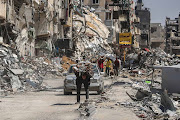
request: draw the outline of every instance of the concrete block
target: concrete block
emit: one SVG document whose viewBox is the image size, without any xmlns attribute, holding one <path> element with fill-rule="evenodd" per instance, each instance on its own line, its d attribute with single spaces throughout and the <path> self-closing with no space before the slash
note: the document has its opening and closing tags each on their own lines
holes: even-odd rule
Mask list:
<svg viewBox="0 0 180 120">
<path fill-rule="evenodd" d="M 24 70 L 18 69 L 10 69 L 13 74 L 18 75 L 22 75 L 24 72 Z"/>
<path fill-rule="evenodd" d="M 171 66 L 163 67 L 162 70 L 162 89 L 167 89 L 168 91 L 168 93 L 180 93 L 180 65 L 173 65 L 175 66 Z"/>
</svg>

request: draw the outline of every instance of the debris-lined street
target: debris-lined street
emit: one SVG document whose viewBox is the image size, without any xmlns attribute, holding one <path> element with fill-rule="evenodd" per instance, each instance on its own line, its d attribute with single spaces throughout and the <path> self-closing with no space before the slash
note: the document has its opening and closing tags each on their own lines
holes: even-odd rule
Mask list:
<svg viewBox="0 0 180 120">
<path fill-rule="evenodd" d="M 1 110 L 1 119 L 15 119 L 21 120 L 25 119 L 29 120 L 34 119 L 50 119 L 71 120 L 92 119 L 97 120 L 102 119 L 106 120 L 113 119 L 119 119 L 120 115 L 124 120 L 129 119 L 133 119 L 137 120 L 141 119 L 152 119 L 150 118 L 162 119 L 167 117 L 171 117 L 171 119 L 175 119 L 179 115 L 174 112 L 167 111 L 167 113 L 163 113 L 159 107 L 161 99 L 166 99 L 167 95 L 165 94 L 165 98 L 161 98 L 161 95 L 159 94 L 161 91 L 159 87 L 160 85 L 160 81 L 155 81 L 156 84 L 154 84 L 153 90 L 148 89 L 148 85 L 144 82 L 150 83 L 149 82 L 140 80 L 136 80 L 132 77 L 126 74 L 120 77 L 114 78 L 109 77 L 104 79 L 105 85 L 105 93 L 99 95 L 95 92 L 90 92 L 90 99 L 85 102 L 85 97 L 84 92 L 81 97 L 82 99 L 82 104 L 75 104 L 76 97 L 76 93 L 74 91 L 73 95 L 63 95 L 63 85 L 63 78 L 61 77 L 57 79 L 52 79 L 44 80 L 45 85 L 46 83 L 47 89 L 45 90 L 39 90 L 31 92 L 24 92 L 16 94 L 5 96 L 1 96 L 1 102 L 0 106 Z M 178 100 L 178 96 L 174 96 L 174 100 Z M 165 103 L 166 107 L 170 107 L 169 103 Z M 173 100 L 174 103 L 176 103 L 176 107 L 179 105 Z M 90 112 L 87 111 L 90 107 Z M 163 100 L 167 102 L 169 100 Z"/>
<path fill-rule="evenodd" d="M 63 92 L 63 86 L 59 86 L 59 84 L 63 85 L 63 80 L 64 79 L 60 78 L 58 79 L 44 80 L 44 81 L 48 87 L 48 89 L 43 91 L 38 91 L 21 93 L 13 95 L 11 95 L 3 97 L 1 96 L 0 100 L 1 102 L 0 106 L 1 110 L 1 119 L 6 120 L 4 119 L 22 120 L 26 119 L 27 120 L 37 119 L 44 120 L 44 119 L 53 120 L 57 119 L 58 120 L 74 120 L 83 119 L 86 114 L 85 115 L 83 111 L 82 114 L 80 108 L 79 109 L 79 104 L 75 104 L 76 97 L 75 93 L 72 95 L 64 95 Z M 94 119 L 102 119 L 106 120 L 110 119 L 109 113 L 111 112 L 114 117 L 112 118 L 114 119 L 118 119 L 120 114 L 123 118 L 129 119 L 138 119 L 132 111 L 127 109 L 128 108 L 122 108 L 118 105 L 118 102 L 125 101 L 129 99 L 129 97 L 128 96 L 124 97 L 120 97 L 125 95 L 126 94 L 123 86 L 119 85 L 121 86 L 120 88 L 115 85 L 116 87 L 111 88 L 110 84 L 111 86 L 112 81 L 106 80 L 105 81 L 106 91 L 110 91 L 105 95 L 99 95 L 98 96 L 96 92 L 91 92 L 90 95 L 90 100 L 88 101 L 92 101 L 95 109 L 92 111 L 95 111 L 91 117 Z M 82 95 L 82 101 L 85 101 L 85 95 Z M 121 94 L 118 93 L 121 91 Z"/>
<path fill-rule="evenodd" d="M 139 0 L 0 0 L 0 119 L 3 120 L 180 120 L 180 89 L 179 85 L 180 71 L 180 14 L 176 13 L 178 10 L 180 2 L 177 0 L 170 2 L 166 0 L 151 1 Z M 177 16 L 174 20 L 172 17 Z"/>
</svg>

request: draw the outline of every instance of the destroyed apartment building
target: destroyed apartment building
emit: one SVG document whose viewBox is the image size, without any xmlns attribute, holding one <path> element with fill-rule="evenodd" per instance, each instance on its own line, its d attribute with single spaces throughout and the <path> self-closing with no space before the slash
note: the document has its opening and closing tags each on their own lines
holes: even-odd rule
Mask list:
<svg viewBox="0 0 180 120">
<path fill-rule="evenodd" d="M 80 8 L 79 5 L 80 4 L 77 0 L 71 1 L 66 1 L 60 0 L 56 1 L 52 0 L 32 0 L 34 1 L 26 0 L 11 0 L 7 1 L 5 0 L 1 0 L 0 5 L 2 9 L 0 12 L 0 34 L 1 70 L 1 80 L 0 82 L 1 88 L 4 92 L 3 93 L 13 92 L 20 91 L 26 91 L 30 88 L 39 89 L 44 89 L 47 87 L 43 85 L 43 80 L 46 75 L 50 76 L 52 73 L 54 76 L 61 76 L 63 71 L 68 69 L 70 63 L 76 63 L 70 59 L 65 57 L 59 58 L 56 52 L 60 53 L 63 51 L 62 55 L 74 55 L 75 59 L 80 59 L 82 54 L 88 51 L 92 56 L 92 52 L 95 55 L 102 53 L 107 53 L 112 54 L 112 50 L 107 41 L 109 30 L 98 17 L 98 16 L 91 12 L 89 8 L 84 6 Z M 90 57 L 88 53 L 85 55 Z M 58 57 L 53 58 L 54 55 Z"/>
<path fill-rule="evenodd" d="M 137 0 L 137 3 L 135 9 L 136 11 L 135 12 L 136 16 L 140 18 L 140 22 L 136 25 L 138 29 L 139 28 L 141 30 L 141 34 L 142 35 L 138 36 L 138 38 L 140 44 L 140 48 L 144 48 L 149 47 L 151 43 L 150 42 L 150 25 L 151 17 L 151 13 L 149 8 L 143 7 L 143 5 L 144 5 L 142 0 Z"/>
<path fill-rule="evenodd" d="M 131 0 L 117 0 L 119 1 L 111 0 L 107 0 L 99 1 L 93 0 L 95 1 L 88 0 L 84 0 L 82 5 L 89 6 L 91 9 L 102 21 L 107 27 L 110 32 L 107 41 L 108 43 L 116 54 L 120 54 L 122 51 L 121 47 L 131 47 L 131 46 L 123 46 L 119 45 L 119 37 L 121 33 L 131 33 L 132 35 L 133 41 L 132 39 L 132 47 L 136 48 L 139 48 L 139 41 L 138 39 L 141 33 L 141 31 L 137 26 L 137 25 L 140 21 L 140 18 L 136 16 L 135 11 L 135 4 L 137 3 Z"/>
<path fill-rule="evenodd" d="M 81 14 L 83 15 L 81 16 L 75 14 L 73 17 L 73 27 L 75 30 L 73 41 L 77 44 L 75 44 L 76 53 L 75 55 L 81 55 L 82 51 L 90 50 L 94 53 L 98 54 L 103 53 L 107 53 L 111 54 L 112 52 L 111 48 L 107 42 L 106 41 L 108 37 L 108 34 L 106 33 L 109 33 L 108 29 L 97 16 L 93 12 L 92 14 L 88 8 L 83 8 L 83 10 L 85 14 Z M 81 56 L 77 56 L 79 57 Z"/>
<path fill-rule="evenodd" d="M 62 39 L 67 38 L 69 37 L 64 35 L 66 34 L 63 32 L 68 30 L 70 26 L 71 28 L 71 21 L 72 13 L 68 1 L 65 2 L 60 0 L 56 1 L 56 3 L 59 2 L 56 5 L 54 0 L 11 0 L 5 1 L 7 0 L 1 0 L 0 4 L 1 8 L 0 15 L 1 24 L 0 29 L 1 42 L 3 42 L 7 44 L 15 44 L 20 53 L 21 56 L 41 56 L 45 53 L 49 53 L 52 52 L 55 47 L 54 44 L 55 43 L 57 39 Z M 70 36 L 69 36 L 70 39 L 72 37 Z M 65 14 L 68 13 L 70 14 Z"/>
<path fill-rule="evenodd" d="M 151 48 L 160 48 L 164 50 L 165 48 L 165 33 L 164 29 L 161 24 L 162 23 L 151 23 L 151 32 L 150 36 L 151 40 L 150 38 L 151 45 Z"/>
<path fill-rule="evenodd" d="M 180 49 L 180 42 L 179 44 L 180 36 L 180 13 L 179 16 L 177 18 L 173 19 L 171 19 L 167 17 L 166 20 L 165 28 L 166 40 L 166 49 L 165 47 L 166 52 L 170 53 L 171 54 L 179 55 Z"/>
<path fill-rule="evenodd" d="M 180 23 L 180 16 L 174 20 L 166 17 L 166 24 L 165 28 L 159 23 L 151 23 L 151 12 L 149 8 L 145 8 L 142 0 L 45 0 L 0 0 L 0 92 L 0 107 L 3 111 L 0 116 L 4 119 L 32 119 L 52 119 L 59 120 L 63 119 L 90 120 L 119 120 L 117 119 L 134 120 L 178 120 L 180 117 L 180 92 L 179 81 L 180 61 L 179 57 Z M 78 97 L 78 82 L 81 82 L 80 86 L 81 96 L 85 87 L 86 96 L 81 97 L 81 103 L 76 101 L 76 92 Z M 70 86 L 72 91 L 67 91 L 66 83 Z M 86 81 L 89 88 L 86 89 Z M 92 77 L 86 76 L 90 73 Z"/>
</svg>

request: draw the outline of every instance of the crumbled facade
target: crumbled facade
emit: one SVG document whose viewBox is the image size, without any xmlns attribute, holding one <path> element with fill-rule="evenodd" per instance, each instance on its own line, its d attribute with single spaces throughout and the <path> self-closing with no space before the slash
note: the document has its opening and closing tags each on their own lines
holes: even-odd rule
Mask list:
<svg viewBox="0 0 180 120">
<path fill-rule="evenodd" d="M 114 50 L 114 51 L 118 55 L 121 49 L 119 45 L 119 33 L 128 33 L 128 32 L 132 33 L 133 38 L 132 47 L 137 48 L 139 48 L 139 37 L 141 33 L 141 31 L 137 26 L 137 25 L 140 21 L 140 18 L 136 16 L 135 11 L 135 2 L 131 0 L 130 1 L 126 0 L 107 0 L 103 1 L 95 0 L 94 1 L 88 0 L 84 0 L 84 5 L 88 5 L 91 9 L 104 23 L 107 27 L 110 32 L 109 36 L 107 41 L 109 45 L 111 45 Z"/>
<path fill-rule="evenodd" d="M 171 19 L 167 17 L 166 20 L 165 33 L 166 31 L 165 35 L 166 33 L 166 46 L 165 48 L 166 52 L 171 53 L 169 54 L 174 54 L 179 55 L 180 47 L 180 41 L 179 43 L 180 37 L 180 13 L 179 16 L 177 18 L 173 19 Z"/>
<path fill-rule="evenodd" d="M 2 9 L 0 12 L 0 19 L 1 23 L 0 28 L 1 33 L 0 35 L 3 40 L 2 42 L 9 44 L 16 44 L 17 49 L 20 51 L 20 55 L 23 56 L 41 56 L 45 54 L 51 53 L 54 49 L 55 48 L 54 44 L 57 39 L 60 39 L 65 37 L 65 29 L 70 29 L 67 27 L 70 27 L 72 23 L 72 13 L 71 9 L 69 5 L 71 1 L 61 0 L 31 0 L 33 1 L 27 0 L 11 0 L 7 1 L 1 0 L 0 5 Z"/>
<path fill-rule="evenodd" d="M 144 48 L 149 47 L 151 43 L 150 42 L 150 26 L 151 16 L 150 9 L 148 8 L 144 8 L 143 5 L 143 1 L 141 0 L 137 0 L 136 6 L 135 8 L 135 12 L 136 16 L 140 18 L 140 20 L 139 24 L 136 25 L 138 29 L 142 30 L 141 31 L 141 35 L 138 37 L 140 45 L 140 48 Z"/>
<path fill-rule="evenodd" d="M 164 45 L 165 41 L 165 38 L 164 29 L 161 25 L 161 23 L 151 23 L 151 32 L 150 36 L 151 40 L 150 38 L 151 46 L 151 48 L 160 48 L 164 50 L 165 44 Z"/>
</svg>

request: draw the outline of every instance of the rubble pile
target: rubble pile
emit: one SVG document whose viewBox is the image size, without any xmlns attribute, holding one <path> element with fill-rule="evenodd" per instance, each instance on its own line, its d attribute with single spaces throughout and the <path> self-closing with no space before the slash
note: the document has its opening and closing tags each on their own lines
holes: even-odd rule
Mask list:
<svg viewBox="0 0 180 120">
<path fill-rule="evenodd" d="M 27 91 L 39 89 L 45 89 L 46 87 L 47 86 L 43 85 L 43 81 L 44 77 L 49 76 L 51 73 L 54 77 L 54 75 L 61 75 L 63 70 L 63 69 L 60 64 L 60 62 L 58 59 L 59 63 L 58 65 L 57 58 L 52 59 L 52 61 L 44 57 L 36 58 L 20 58 L 16 50 L 11 48 L 9 45 L 4 44 L 0 44 L 0 63 L 1 61 L 0 68 L 0 92 L 2 95 L 6 95 L 10 92 Z"/>
<path fill-rule="evenodd" d="M 25 57 L 23 61 L 21 61 L 25 64 L 28 69 L 33 69 L 33 70 L 38 72 L 40 76 L 45 77 L 52 75 L 50 74 L 54 75 L 61 76 L 63 75 L 61 73 L 65 70 L 62 67 L 61 63 L 60 65 L 60 61 L 61 61 L 59 57 L 51 58 L 51 61 L 49 58 L 45 57 L 33 57 L 31 58 L 27 57 L 26 59 Z"/>
<path fill-rule="evenodd" d="M 75 42 L 76 48 L 75 56 L 79 58 L 84 51 L 86 51 L 87 54 L 89 50 L 92 53 L 98 54 L 102 52 L 103 53 L 112 53 L 112 49 L 111 48 L 106 41 L 108 37 L 109 31 L 108 29 L 96 15 L 90 11 L 90 8 L 86 7 L 87 8 L 83 7 L 82 10 L 83 12 L 80 16 L 79 14 L 75 14 L 73 17 L 73 28 L 75 31 L 73 41 Z"/>
<path fill-rule="evenodd" d="M 177 57 L 174 56 L 176 55 L 171 55 L 166 53 L 166 52 L 159 48 L 160 49 L 152 49 L 152 50 L 148 52 L 146 52 L 142 53 L 146 55 L 141 55 L 145 58 L 143 59 L 146 59 L 144 63 L 146 65 L 153 65 L 168 66 L 177 65 L 180 61 Z"/>
<path fill-rule="evenodd" d="M 1 92 L 5 93 L 6 95 L 8 91 L 11 91 L 16 92 L 18 90 L 22 90 L 23 88 L 23 86 L 19 76 L 24 74 L 24 70 L 21 69 L 20 64 L 20 60 L 15 50 L 10 48 L 9 45 L 4 44 L 0 44 L 0 63 L 1 61 L 0 68 L 0 86 Z"/>
<path fill-rule="evenodd" d="M 75 62 L 69 58 L 65 56 L 63 56 L 61 61 L 62 67 L 64 70 L 68 70 L 71 64 L 75 64 Z"/>
<path fill-rule="evenodd" d="M 95 114 L 96 110 L 95 102 L 94 102 L 91 100 L 87 100 L 83 103 L 81 103 L 78 109 L 78 110 L 80 113 L 80 118 L 83 119 L 92 119 L 92 116 Z"/>
<path fill-rule="evenodd" d="M 157 90 L 155 91 L 154 89 L 154 91 L 150 89 L 149 84 L 148 84 L 144 81 L 140 82 L 134 82 L 131 87 L 133 88 L 133 91 L 130 91 L 133 93 L 128 93 L 127 91 L 127 95 L 134 101 L 118 102 L 116 103 L 119 104 L 121 106 L 132 109 L 138 117 L 146 120 L 155 119 L 163 120 L 164 119 L 168 119 L 172 120 L 179 119 L 180 117 L 176 108 L 178 108 L 178 102 L 169 97 L 169 96 L 167 93 L 167 91 L 161 92 L 163 91 L 159 91 L 155 88 L 152 88 Z M 156 85 L 159 86 L 161 85 Z"/>
<path fill-rule="evenodd" d="M 178 65 L 176 64 L 180 63 L 180 59 L 178 58 L 174 55 L 167 54 L 166 52 L 159 48 L 160 49 L 156 48 L 158 49 L 153 49 L 146 51 L 148 50 L 142 50 L 138 52 L 133 52 L 135 53 L 128 54 L 126 58 L 127 58 L 125 63 L 125 67 L 129 67 L 131 70 L 138 69 L 142 69 L 142 71 L 145 67 L 145 69 L 153 66 L 167 66 Z"/>
</svg>

